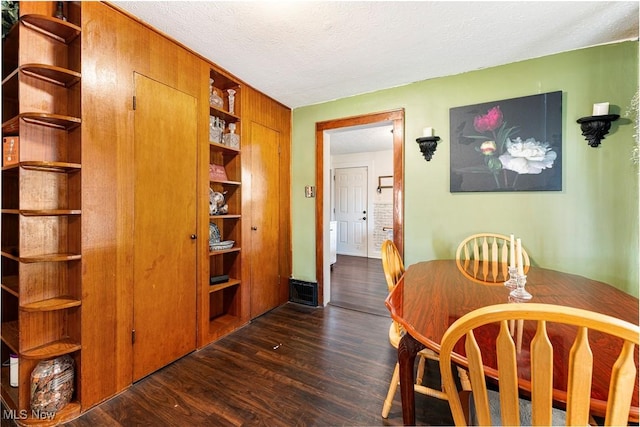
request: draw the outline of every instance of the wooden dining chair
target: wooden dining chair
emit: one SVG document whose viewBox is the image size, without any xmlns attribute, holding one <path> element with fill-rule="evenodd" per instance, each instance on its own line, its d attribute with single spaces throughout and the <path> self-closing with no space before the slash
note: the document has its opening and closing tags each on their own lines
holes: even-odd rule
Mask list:
<svg viewBox="0 0 640 427">
<path fill-rule="evenodd" d="M 505 235 L 494 233 L 479 233 L 467 237 L 457 247 L 455 258 L 459 269 L 470 279 L 482 283 L 502 283 L 509 279 L 508 269 L 509 263 L 510 237 Z M 524 272 L 526 274 L 530 265 L 530 259 L 524 247 L 522 251 Z"/>
<path fill-rule="evenodd" d="M 462 316 L 450 326 L 442 338 L 440 354 L 440 370 L 455 424 L 504 425 L 588 425 L 590 420 L 591 381 L 593 369 L 606 369 L 596 364 L 588 340 L 597 340 L 605 334 L 620 338 L 617 361 L 610 370 L 610 380 L 604 425 L 627 425 L 637 372 L 637 362 L 633 354 L 639 341 L 640 328 L 626 321 L 591 311 L 564 306 L 535 303 L 505 303 L 481 308 Z M 519 358 L 507 324 L 510 319 L 522 319 L 536 322 L 528 356 Z M 553 369 L 555 363 L 567 363 L 567 378 L 566 411 L 553 408 Z M 460 355 L 453 356 L 454 347 L 459 355 L 462 338 L 473 391 L 469 393 L 457 391 L 452 371 L 452 361 L 461 362 Z M 497 372 L 491 372 L 491 376 L 497 378 L 499 391 L 488 390 L 485 375 L 490 370 L 483 365 L 483 353 L 494 346 L 497 360 Z M 519 397 L 518 364 L 524 364 L 525 371 L 530 372 L 530 400 Z M 555 341 L 555 328 L 568 328 L 575 333 L 575 339 Z M 558 355 L 563 348 L 569 352 L 568 360 Z M 558 343 L 554 349 L 553 341 Z"/>
<path fill-rule="evenodd" d="M 394 243 L 390 240 L 385 240 L 382 245 L 382 263 L 389 293 L 393 290 L 404 272 L 404 264 Z M 423 378 L 427 359 L 438 361 L 438 354 L 429 349 L 423 349 L 418 354 L 419 360 L 414 390 L 422 394 L 442 399 L 446 398 L 445 393 L 440 389 L 435 389 L 422 385 Z M 384 401 L 382 412 L 382 417 L 387 418 L 390 411 L 399 381 L 399 364 L 396 363 L 387 395 Z M 392 321 L 389 330 L 389 340 L 392 346 L 397 349 L 400 341 L 405 332 L 399 323 Z"/>
<path fill-rule="evenodd" d="M 472 235 L 464 239 L 458 246 L 455 257 L 458 268 L 469 279 L 482 284 L 502 284 L 510 278 L 508 271 L 510 259 L 510 237 L 502 234 L 485 232 Z M 521 350 L 522 340 L 522 320 L 510 320 L 510 332 L 517 337 L 517 349 Z M 529 255 L 526 250 L 522 247 L 523 266 L 524 274 L 528 272 L 530 265 Z"/>
</svg>

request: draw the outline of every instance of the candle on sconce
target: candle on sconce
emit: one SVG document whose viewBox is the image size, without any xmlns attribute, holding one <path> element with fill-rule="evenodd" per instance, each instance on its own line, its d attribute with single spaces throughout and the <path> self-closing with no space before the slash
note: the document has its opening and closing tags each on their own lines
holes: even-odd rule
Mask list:
<svg viewBox="0 0 640 427">
<path fill-rule="evenodd" d="M 426 127 L 424 128 L 423 129 L 423 137 L 433 137 L 434 135 L 434 131 L 432 127 Z"/>
<path fill-rule="evenodd" d="M 516 239 L 517 245 L 517 250 L 517 271 L 519 275 L 524 275 L 523 262 L 522 247 L 520 238 Z"/>
<path fill-rule="evenodd" d="M 604 102 L 602 103 L 597 103 L 593 104 L 593 107 L 592 116 L 597 116 L 608 115 L 609 113 L 609 102 Z"/>
<path fill-rule="evenodd" d="M 515 256 L 515 251 L 514 236 L 512 233 L 510 236 L 510 261 L 509 266 L 514 268 L 516 267 Z"/>
</svg>

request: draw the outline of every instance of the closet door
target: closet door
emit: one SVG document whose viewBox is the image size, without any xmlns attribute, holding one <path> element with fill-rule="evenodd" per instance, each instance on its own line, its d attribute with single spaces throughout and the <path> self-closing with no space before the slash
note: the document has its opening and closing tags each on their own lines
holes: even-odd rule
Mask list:
<svg viewBox="0 0 640 427">
<path fill-rule="evenodd" d="M 133 381 L 137 380 L 196 349 L 196 202 L 197 104 L 196 98 L 136 73 L 135 81 L 134 192 L 134 310 L 132 338 L 133 342 Z"/>
<path fill-rule="evenodd" d="M 252 121 L 251 126 L 250 159 L 251 163 L 251 213 L 250 256 L 251 281 L 250 298 L 251 303 L 250 316 L 254 318 L 282 303 L 280 299 L 279 270 L 279 252 L 280 186 L 280 144 L 281 136 L 279 132 Z"/>
</svg>

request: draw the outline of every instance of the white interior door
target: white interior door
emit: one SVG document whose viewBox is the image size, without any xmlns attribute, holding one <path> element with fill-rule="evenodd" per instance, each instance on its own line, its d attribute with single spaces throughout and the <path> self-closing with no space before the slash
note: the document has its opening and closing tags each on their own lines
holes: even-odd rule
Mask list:
<svg viewBox="0 0 640 427">
<path fill-rule="evenodd" d="M 356 167 L 352 168 L 336 168 L 335 173 L 335 210 L 337 225 L 337 254 L 357 256 L 367 256 L 368 219 L 367 204 L 367 190 L 368 174 L 367 167 Z"/>
</svg>

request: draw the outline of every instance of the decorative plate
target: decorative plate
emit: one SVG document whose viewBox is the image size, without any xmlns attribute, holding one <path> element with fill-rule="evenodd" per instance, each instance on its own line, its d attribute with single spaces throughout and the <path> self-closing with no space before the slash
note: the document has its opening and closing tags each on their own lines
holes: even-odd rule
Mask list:
<svg viewBox="0 0 640 427">
<path fill-rule="evenodd" d="M 209 246 L 211 247 L 215 244 L 219 244 L 221 239 L 220 231 L 218 227 L 215 223 L 210 223 L 209 226 Z"/>
<path fill-rule="evenodd" d="M 218 250 L 222 250 L 231 249 L 236 241 L 230 240 L 226 240 L 228 241 L 224 241 L 210 244 L 210 250 L 214 251 Z"/>
</svg>

